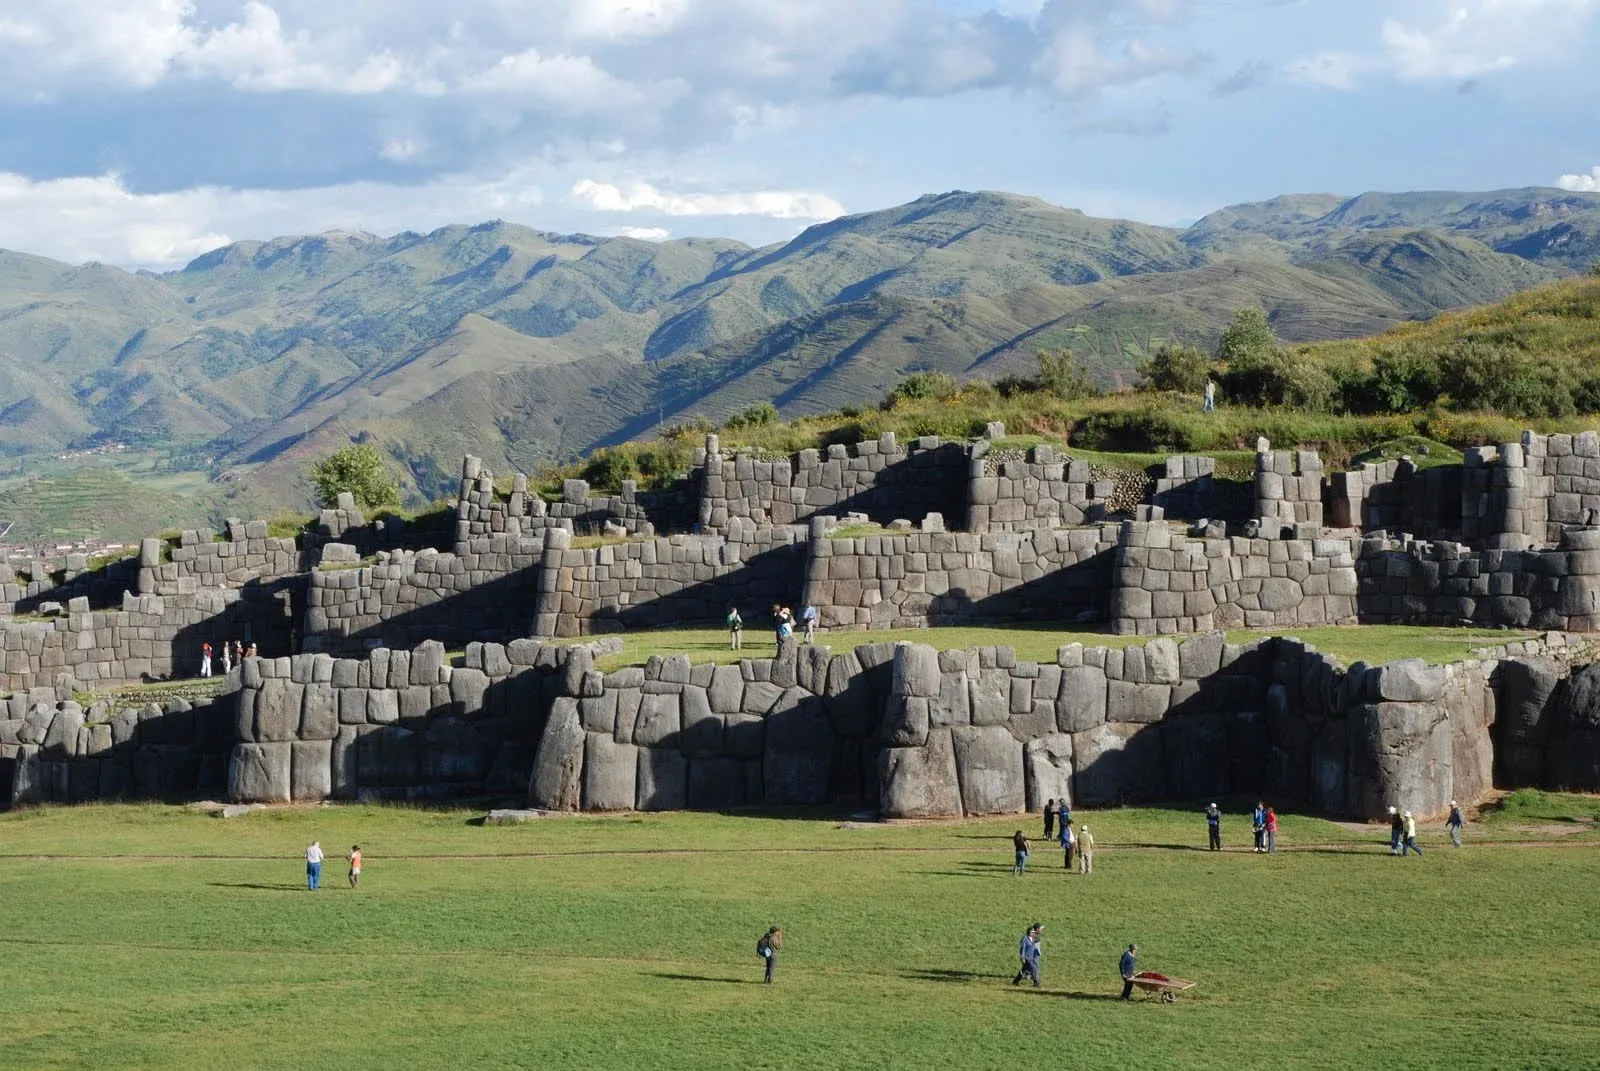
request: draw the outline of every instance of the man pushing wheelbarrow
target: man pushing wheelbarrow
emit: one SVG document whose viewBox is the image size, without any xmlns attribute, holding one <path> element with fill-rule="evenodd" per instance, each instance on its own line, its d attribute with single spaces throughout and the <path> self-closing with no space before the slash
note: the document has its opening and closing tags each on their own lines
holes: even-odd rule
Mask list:
<svg viewBox="0 0 1600 1071">
<path fill-rule="evenodd" d="M 1162 1003 L 1173 1003 L 1177 993 L 1191 988 L 1197 983 L 1174 978 L 1155 972 L 1137 970 L 1137 957 L 1138 945 L 1134 943 L 1122 954 L 1119 965 L 1119 972 L 1124 984 L 1121 1000 L 1130 1000 L 1133 990 L 1137 988 L 1148 996 L 1160 995 Z"/>
</svg>

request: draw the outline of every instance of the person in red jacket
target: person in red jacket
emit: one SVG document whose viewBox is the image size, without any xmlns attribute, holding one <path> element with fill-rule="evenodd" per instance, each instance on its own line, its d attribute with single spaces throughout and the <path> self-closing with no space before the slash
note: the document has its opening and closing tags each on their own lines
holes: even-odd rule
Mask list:
<svg viewBox="0 0 1600 1071">
<path fill-rule="evenodd" d="M 1276 840 L 1278 828 L 1278 821 L 1275 811 L 1271 806 L 1266 809 L 1266 822 L 1265 826 L 1266 834 L 1267 852 L 1274 855 L 1276 851 Z"/>
</svg>

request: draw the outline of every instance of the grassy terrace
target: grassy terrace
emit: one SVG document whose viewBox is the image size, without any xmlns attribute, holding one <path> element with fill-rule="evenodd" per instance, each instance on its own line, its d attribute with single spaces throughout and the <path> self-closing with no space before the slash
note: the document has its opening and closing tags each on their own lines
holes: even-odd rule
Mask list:
<svg viewBox="0 0 1600 1071">
<path fill-rule="evenodd" d="M 1534 634 L 1515 631 L 1372 625 L 1274 630 L 1239 630 L 1228 633 L 1228 641 L 1240 644 L 1271 635 L 1293 635 L 1348 664 L 1358 660 L 1374 664 L 1418 656 L 1436 665 L 1468 658 L 1472 649 L 1508 643 Z M 1024 661 L 1054 662 L 1059 645 L 1071 643 L 1115 647 L 1146 643 L 1150 637 L 1114 636 L 1077 624 L 1041 624 L 1004 627 L 949 627 L 925 629 L 830 632 L 819 634 L 819 641 L 839 651 L 865 643 L 909 641 L 930 644 L 942 650 L 991 645 L 1010 645 Z M 714 628 L 633 631 L 616 634 L 623 642 L 623 652 L 600 660 L 600 668 L 607 670 L 644 663 L 651 655 L 689 654 L 693 661 L 731 664 L 743 658 L 772 656 L 777 645 L 773 634 L 762 625 L 746 621 L 743 651 L 729 651 L 726 631 Z"/>
<path fill-rule="evenodd" d="M 0 1067 L 327 1068 L 1011 1068 L 1019 1065 L 1197 1069 L 1590 1067 L 1600 1049 L 1600 992 L 1584 973 L 1600 952 L 1594 799 L 1521 794 L 1469 825 L 1466 849 L 1450 850 L 1437 827 L 1423 830 L 1424 858 L 1390 859 L 1383 830 L 1285 815 L 1279 856 L 1251 855 L 1241 801 L 1228 806 L 1222 854 L 1201 852 L 1205 826 L 1195 809 L 1077 812 L 1100 842 L 1093 877 L 1063 874 L 1058 852 L 1039 848 L 1025 877 L 1010 877 L 1009 834 L 1024 818 L 880 827 L 823 816 L 669 814 L 555 819 L 514 827 L 476 826 L 477 812 L 360 806 L 271 810 L 224 822 L 189 809 L 134 805 L 51 808 L 0 816 L 0 897 L 28 908 L 7 931 L 7 1014 L 0 1018 Z M 1141 966 L 1199 982 L 1174 1005 L 1117 1003 L 1116 956 L 1130 939 L 1141 943 Z M 315 836 L 334 858 L 353 842 L 367 853 L 363 888 L 353 893 L 331 857 L 319 894 L 304 891 L 301 849 Z M 1042 991 L 1009 986 L 1019 933 L 1035 919 L 1046 924 Z M 777 986 L 760 987 L 754 940 L 772 922 L 786 929 Z"/>
</svg>

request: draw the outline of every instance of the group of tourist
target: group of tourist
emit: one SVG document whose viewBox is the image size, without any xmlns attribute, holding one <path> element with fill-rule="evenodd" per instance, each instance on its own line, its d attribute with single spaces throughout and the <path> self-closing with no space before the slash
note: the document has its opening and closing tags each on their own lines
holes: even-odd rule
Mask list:
<svg viewBox="0 0 1600 1071">
<path fill-rule="evenodd" d="M 220 662 L 221 674 L 225 675 L 237 664 L 241 663 L 246 657 L 256 657 L 257 651 L 256 646 L 253 642 L 247 647 L 239 640 L 223 640 L 220 646 Z M 205 678 L 213 677 L 218 652 L 209 641 L 204 641 L 201 648 L 201 662 L 200 677 Z"/>
<path fill-rule="evenodd" d="M 820 615 L 816 607 L 810 604 L 805 605 L 797 618 L 791 608 L 774 603 L 770 609 L 774 620 L 776 642 L 781 645 L 784 640 L 795 635 L 797 628 L 802 629 L 806 644 L 814 644 L 816 632 Z M 733 606 L 726 618 L 730 649 L 742 650 L 743 619 L 738 606 Z"/>
<path fill-rule="evenodd" d="M 313 841 L 307 848 L 305 852 L 307 888 L 310 892 L 320 890 L 321 871 L 325 856 L 319 841 Z M 359 887 L 362 865 L 362 852 L 358 845 L 353 844 L 346 858 L 349 863 L 348 882 L 352 889 Z"/>
<path fill-rule="evenodd" d="M 1064 797 L 1058 806 L 1055 798 L 1047 800 L 1044 812 L 1044 825 L 1043 838 L 1046 843 L 1056 838 L 1064 852 L 1064 869 L 1071 870 L 1075 851 L 1078 857 L 1080 873 L 1087 875 L 1093 872 L 1094 839 L 1087 825 L 1083 825 L 1074 833 L 1070 808 Z M 1013 836 L 1015 855 L 1013 874 L 1018 877 L 1024 872 L 1031 853 L 1031 843 L 1020 829 Z M 1059 820 L 1059 836 L 1054 835 Z"/>
</svg>

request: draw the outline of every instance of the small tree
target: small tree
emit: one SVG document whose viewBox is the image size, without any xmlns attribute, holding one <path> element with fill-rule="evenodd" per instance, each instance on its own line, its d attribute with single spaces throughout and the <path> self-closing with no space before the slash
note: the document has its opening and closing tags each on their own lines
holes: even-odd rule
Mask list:
<svg viewBox="0 0 1600 1071">
<path fill-rule="evenodd" d="M 1600 277 L 1600 260 L 1596 260 L 1591 266 L 1589 271 L 1589 275 L 1595 277 Z"/>
<path fill-rule="evenodd" d="M 1096 396 L 1099 392 L 1087 370 L 1082 367 L 1073 353 L 1066 349 L 1040 349 L 1036 353 L 1039 369 L 1038 380 L 1040 387 L 1053 393 L 1064 400 L 1073 400 Z"/>
<path fill-rule="evenodd" d="M 1211 360 L 1196 348 L 1176 345 L 1163 345 L 1137 368 L 1146 386 L 1152 390 L 1173 391 L 1186 394 L 1200 394 L 1211 372 Z"/>
<path fill-rule="evenodd" d="M 318 462 L 312 470 L 312 482 L 320 502 L 326 508 L 335 507 L 339 493 L 348 492 L 353 495 L 358 506 L 365 510 L 399 506 L 400 502 L 399 486 L 386 471 L 381 454 L 372 446 L 364 443 L 347 446 Z"/>
<path fill-rule="evenodd" d="M 1261 307 L 1246 307 L 1237 310 L 1231 325 L 1221 334 L 1216 357 L 1233 369 L 1235 365 L 1248 366 L 1264 362 L 1281 344 Z"/>
<path fill-rule="evenodd" d="M 951 376 L 945 373 L 932 371 L 917 371 L 908 376 L 893 388 L 888 396 L 887 403 L 890 408 L 900 400 L 948 399 L 958 393 L 960 389 L 958 382 Z"/>
</svg>

